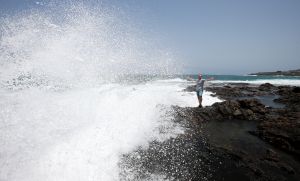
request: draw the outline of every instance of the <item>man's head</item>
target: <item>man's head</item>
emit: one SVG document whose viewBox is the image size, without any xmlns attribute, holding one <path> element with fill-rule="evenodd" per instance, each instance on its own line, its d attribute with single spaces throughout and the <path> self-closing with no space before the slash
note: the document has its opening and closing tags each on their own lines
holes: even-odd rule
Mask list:
<svg viewBox="0 0 300 181">
<path fill-rule="evenodd" d="M 201 80 L 202 78 L 202 74 L 200 72 L 198 75 L 198 80 Z"/>
</svg>

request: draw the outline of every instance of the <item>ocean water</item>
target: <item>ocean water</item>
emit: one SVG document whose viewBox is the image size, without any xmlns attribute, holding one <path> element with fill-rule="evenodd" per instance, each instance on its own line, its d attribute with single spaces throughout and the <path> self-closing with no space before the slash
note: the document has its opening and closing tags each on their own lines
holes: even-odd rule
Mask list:
<svg viewBox="0 0 300 181">
<path fill-rule="evenodd" d="M 188 106 L 197 106 L 196 98 L 194 94 L 182 92 L 184 84 L 171 82 L 154 81 L 143 84 L 131 85 L 107 84 L 94 88 L 80 89 L 56 92 L 36 89 L 25 90 L 14 92 L 1 92 L 0 106 L 1 130 L 0 141 L 2 145 L 0 150 L 1 156 L 1 168 L 0 175 L 2 180 L 118 180 L 118 162 L 121 155 L 129 152 L 139 147 L 146 147 L 149 142 L 155 140 L 162 141 L 185 131 L 180 126 L 172 122 L 172 117 L 166 113 L 171 110 L 171 105 Z M 209 105 L 218 100 L 206 93 L 204 104 Z M 167 130 L 161 134 L 162 129 Z"/>
<path fill-rule="evenodd" d="M 119 14 L 119 9 L 100 7 L 87 7 L 80 3 L 71 3 L 50 4 L 40 9 L 31 9 L 1 18 L 0 61 L 0 180 L 7 181 L 52 181 L 101 180 L 105 181 L 118 180 L 121 171 L 119 165 L 121 156 L 134 150 L 139 147 L 147 147 L 148 143 L 155 140 L 159 142 L 184 132 L 183 128 L 172 121 L 172 105 L 187 106 L 197 106 L 196 94 L 182 91 L 190 83 L 183 79 L 173 77 L 168 75 L 178 73 L 178 69 L 171 56 L 161 49 L 156 49 L 155 43 L 147 39 L 125 18 Z M 211 96 L 210 92 L 205 92 L 204 106 L 221 100 Z M 153 175 L 153 180 L 157 180 L 160 176 Z"/>
<path fill-rule="evenodd" d="M 119 164 L 121 156 L 134 150 L 139 147 L 147 147 L 148 143 L 155 140 L 159 142 L 184 132 L 183 128 L 172 121 L 172 105 L 196 107 L 198 105 L 195 93 L 181 91 L 187 86 L 195 83 L 176 75 L 180 74 L 179 68 L 169 52 L 157 48 L 156 44 L 145 38 L 141 32 L 117 9 L 106 7 L 89 7 L 80 3 L 74 3 L 70 1 L 42 4 L 42 9 L 32 9 L 8 15 L 0 19 L 0 144 L 0 180 L 19 181 L 61 180 L 68 181 L 84 180 L 88 181 L 101 180 L 119 180 L 120 169 Z M 238 81 L 247 82 L 272 81 L 280 83 L 298 84 L 299 79 L 258 79 L 254 77 L 225 78 L 225 76 L 215 76 L 215 82 Z M 204 92 L 203 106 L 207 106 L 222 100 L 212 96 L 210 92 Z M 158 180 L 160 176 L 153 175 L 153 180 Z"/>
<path fill-rule="evenodd" d="M 260 76 L 250 75 L 215 75 L 211 74 L 213 75 L 203 75 L 203 77 L 204 79 L 208 77 L 214 77 L 213 83 L 246 83 L 257 84 L 270 83 L 276 85 L 285 85 L 296 86 L 300 86 L 300 77 L 298 76 L 266 76 L 258 75 Z M 185 75 L 181 77 L 185 79 L 189 77 L 192 78 L 196 80 L 198 75 Z"/>
</svg>

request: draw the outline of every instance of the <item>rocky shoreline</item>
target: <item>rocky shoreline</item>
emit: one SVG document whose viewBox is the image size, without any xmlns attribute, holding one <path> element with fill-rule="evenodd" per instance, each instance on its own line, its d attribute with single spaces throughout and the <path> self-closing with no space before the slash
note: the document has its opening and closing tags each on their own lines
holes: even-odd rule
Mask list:
<svg viewBox="0 0 300 181">
<path fill-rule="evenodd" d="M 157 142 L 151 143 L 148 149 L 139 149 L 132 153 L 124 156 L 122 167 L 135 173 L 135 179 L 138 180 L 150 178 L 152 174 L 160 175 L 164 175 L 164 178 L 172 180 L 298 180 L 300 177 L 300 87 L 276 86 L 267 83 L 259 86 L 247 84 L 239 84 L 213 85 L 206 88 L 209 91 L 216 93 L 215 95 L 225 100 L 224 102 L 216 103 L 211 106 L 202 108 L 182 107 L 174 107 L 175 121 L 184 126 L 187 130 L 184 134 L 161 143 Z M 195 86 L 190 86 L 184 91 L 194 91 Z"/>
<path fill-rule="evenodd" d="M 252 73 L 249 75 L 263 75 L 278 76 L 300 76 L 300 69 L 295 70 L 282 71 L 268 72 L 264 72 Z"/>
</svg>

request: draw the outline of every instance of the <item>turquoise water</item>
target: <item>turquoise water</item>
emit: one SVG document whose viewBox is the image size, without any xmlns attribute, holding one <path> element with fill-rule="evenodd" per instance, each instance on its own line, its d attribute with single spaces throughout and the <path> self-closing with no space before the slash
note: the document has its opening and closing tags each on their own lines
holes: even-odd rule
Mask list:
<svg viewBox="0 0 300 181">
<path fill-rule="evenodd" d="M 212 77 L 214 78 L 213 83 L 244 83 L 257 84 L 270 83 L 276 85 L 283 85 L 300 86 L 300 76 L 264 76 L 236 75 L 203 75 L 203 79 L 208 79 L 206 78 Z M 159 80 L 172 79 L 176 80 L 177 78 L 185 80 L 197 80 L 198 76 L 199 75 L 193 74 L 195 75 L 126 75 L 118 80 L 120 82 L 140 83 L 155 80 Z"/>
<path fill-rule="evenodd" d="M 247 81 L 264 80 L 278 80 L 276 79 L 285 80 L 300 80 L 300 76 L 259 76 L 241 75 L 203 75 L 204 80 L 205 79 L 209 77 L 214 77 L 215 80 L 224 80 L 241 81 Z M 185 77 L 190 77 L 194 79 L 197 79 L 198 75 L 185 75 Z"/>
<path fill-rule="evenodd" d="M 203 75 L 203 79 L 206 79 L 210 77 L 212 77 L 215 79 L 211 82 L 214 83 L 223 83 L 227 84 L 228 83 L 243 83 L 256 84 L 260 84 L 269 83 L 275 85 L 285 85 L 296 86 L 300 86 L 300 76 L 265 76 L 261 75 L 257 76 L 251 75 Z M 196 80 L 198 77 L 197 73 L 192 75 L 183 75 L 179 76 L 180 78 L 188 80 Z"/>
</svg>

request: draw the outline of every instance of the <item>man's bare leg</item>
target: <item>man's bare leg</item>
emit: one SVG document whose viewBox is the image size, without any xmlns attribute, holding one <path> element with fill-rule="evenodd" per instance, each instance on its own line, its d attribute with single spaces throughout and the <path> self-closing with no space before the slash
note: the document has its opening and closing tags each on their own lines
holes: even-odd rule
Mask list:
<svg viewBox="0 0 300 181">
<path fill-rule="evenodd" d="M 200 107 L 202 107 L 202 96 L 198 96 L 199 106 Z"/>
</svg>

